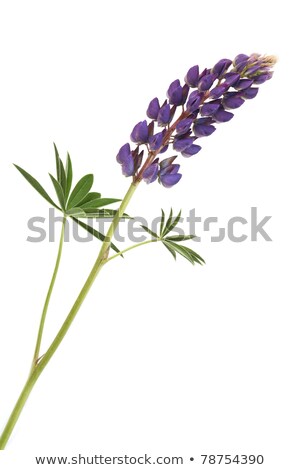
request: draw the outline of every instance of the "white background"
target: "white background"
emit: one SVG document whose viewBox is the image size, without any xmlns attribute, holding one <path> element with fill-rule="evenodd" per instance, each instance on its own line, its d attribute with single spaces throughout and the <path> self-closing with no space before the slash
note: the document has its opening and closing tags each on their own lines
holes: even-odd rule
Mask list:
<svg viewBox="0 0 300 470">
<path fill-rule="evenodd" d="M 70 151 L 77 178 L 88 172 L 95 172 L 95 188 L 106 196 L 122 197 L 129 183 L 114 160 L 118 148 L 127 141 L 133 125 L 144 118 L 147 104 L 155 95 L 162 99 L 171 80 L 183 78 L 188 68 L 197 63 L 209 67 L 223 57 L 233 58 L 236 54 L 256 52 L 275 54 L 280 58 L 273 80 L 263 85 L 256 99 L 245 104 L 230 123 L 219 126 L 217 133 L 203 141 L 201 154 L 182 162 L 183 180 L 173 189 L 141 184 L 128 212 L 150 218 L 159 215 L 160 208 L 182 210 L 185 215 L 193 207 L 199 217 L 217 216 L 224 222 L 236 214 L 248 218 L 251 206 L 258 206 L 259 216 L 273 215 L 266 228 L 274 241 L 210 243 L 209 237 L 195 247 L 206 260 L 206 267 L 193 267 L 182 259 L 175 263 L 163 247 L 152 245 L 135 251 L 107 266 L 95 283 L 68 336 L 38 382 L 17 425 L 6 451 L 0 454 L 4 469 L 35 469 L 34 455 L 128 455 L 184 456 L 184 468 L 200 468 L 200 454 L 264 454 L 266 470 L 299 469 L 299 297 L 297 291 L 299 287 L 299 153 L 297 16 L 296 2 L 180 1 L 25 1 L 1 1 L 0 14 L 1 70 L 0 130 L 1 204 L 0 431 L 27 377 L 40 313 L 58 247 L 53 243 L 27 243 L 27 220 L 34 215 L 47 217 L 48 207 L 12 166 L 13 161 L 24 167 L 51 190 L 47 171 L 54 172 L 53 140 L 63 156 Z M 88 273 L 100 246 L 97 241 L 79 244 L 74 241 L 65 245 L 62 266 L 48 316 L 44 347 L 51 341 Z"/>
</svg>

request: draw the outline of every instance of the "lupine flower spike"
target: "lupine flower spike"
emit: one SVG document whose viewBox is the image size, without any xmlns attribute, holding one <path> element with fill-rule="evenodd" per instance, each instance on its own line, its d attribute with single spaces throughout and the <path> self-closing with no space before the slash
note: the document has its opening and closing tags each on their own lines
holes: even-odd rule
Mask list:
<svg viewBox="0 0 300 470">
<path fill-rule="evenodd" d="M 102 197 L 100 192 L 91 191 L 93 183 L 93 173 L 82 176 L 73 187 L 73 167 L 69 153 L 65 163 L 61 159 L 55 146 L 56 177 L 50 176 L 56 195 L 54 199 L 34 177 L 18 165 L 15 166 L 32 187 L 50 204 L 63 215 L 61 233 L 57 258 L 41 316 L 33 357 L 31 362 L 29 376 L 11 413 L 0 437 L 0 450 L 4 449 L 17 422 L 24 406 L 37 380 L 55 353 L 69 329 L 98 274 L 109 262 L 133 249 L 152 242 L 162 244 L 175 259 L 181 257 L 193 264 L 203 265 L 205 261 L 201 256 L 183 243 L 194 238 L 194 234 L 177 234 L 175 229 L 181 218 L 181 210 L 175 217 L 171 208 L 168 218 L 163 210 L 159 228 L 155 231 L 146 226 L 141 227 L 152 236 L 150 240 L 137 243 L 122 250 L 113 244 L 113 237 L 120 221 L 129 217 L 125 211 L 140 182 L 144 181 L 148 184 L 158 181 L 164 187 L 171 188 L 182 179 L 179 156 L 186 158 L 194 158 L 201 150 L 200 140 L 213 134 L 220 123 L 228 122 L 233 118 L 235 110 L 257 95 L 260 85 L 272 77 L 272 68 L 277 60 L 272 56 L 251 55 L 239 54 L 234 60 L 222 59 L 213 66 L 200 72 L 199 66 L 195 65 L 187 71 L 184 81 L 174 80 L 167 89 L 165 100 L 160 100 L 156 97 L 151 100 L 146 111 L 147 119 L 143 119 L 134 126 L 130 135 L 131 143 L 127 142 L 122 145 L 116 157 L 124 175 L 133 179 L 123 199 Z M 91 271 L 70 310 L 48 349 L 41 353 L 42 340 L 47 312 L 58 270 L 64 241 L 65 228 L 69 218 L 102 243 Z M 106 234 L 95 229 L 83 219 L 112 218 L 111 222 Z M 120 205 L 116 208 L 107 207 L 120 201 Z M 152 282 L 150 276 L 148 286 Z M 66 275 L 64 282 L 69 279 Z"/>
<path fill-rule="evenodd" d="M 132 176 L 135 183 L 144 180 L 147 184 L 157 181 L 167 188 L 171 187 L 178 183 L 183 175 L 179 173 L 180 163 L 173 163 L 180 153 L 182 157 L 188 158 L 198 154 L 202 147 L 197 140 L 209 136 L 214 133 L 218 124 L 230 121 L 234 116 L 233 111 L 243 105 L 246 100 L 255 98 L 259 90 L 258 86 L 271 78 L 273 74 L 272 68 L 276 62 L 276 57 L 256 54 L 247 55 L 240 54 L 232 61 L 228 59 L 222 59 L 211 68 L 205 69 L 199 74 L 199 65 L 192 66 L 186 74 L 183 85 L 178 79 L 171 83 L 167 91 L 167 98 L 161 106 L 158 98 L 151 99 L 146 113 L 151 122 L 142 121 L 135 125 L 130 137 L 136 146 L 132 151 L 129 142 L 122 146 L 117 156 L 117 160 L 122 166 L 124 176 Z M 176 155 L 162 159 L 161 155 L 169 149 L 173 150 Z M 140 145 L 145 147 L 145 158 L 141 157 Z"/>
</svg>

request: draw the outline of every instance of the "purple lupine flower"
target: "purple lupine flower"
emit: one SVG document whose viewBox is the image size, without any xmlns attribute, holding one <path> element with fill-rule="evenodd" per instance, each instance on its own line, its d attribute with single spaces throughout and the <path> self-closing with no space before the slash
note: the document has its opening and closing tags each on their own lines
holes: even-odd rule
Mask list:
<svg viewBox="0 0 300 470">
<path fill-rule="evenodd" d="M 122 171 L 124 176 L 132 176 L 134 173 L 134 159 L 132 154 L 131 151 L 129 143 L 125 143 L 120 149 L 118 153 L 116 158 L 118 162 L 122 165 Z"/>
<path fill-rule="evenodd" d="M 166 104 L 162 106 L 158 114 L 157 120 L 158 124 L 160 127 L 164 127 L 168 125 L 171 119 L 171 111 L 170 106 L 167 102 Z"/>
<path fill-rule="evenodd" d="M 177 135 L 181 135 L 186 134 L 189 130 L 194 120 L 193 118 L 187 118 L 182 120 L 176 125 L 176 129 Z"/>
<path fill-rule="evenodd" d="M 185 77 L 185 81 L 188 86 L 192 88 L 196 88 L 198 86 L 199 78 L 199 67 L 200 66 L 196 65 L 192 67 L 191 67 L 187 73 L 187 74 Z"/>
<path fill-rule="evenodd" d="M 215 64 L 215 65 L 212 69 L 212 73 L 216 74 L 218 78 L 221 78 L 228 69 L 232 63 L 232 61 L 228 59 L 221 59 L 220 61 Z"/>
<path fill-rule="evenodd" d="M 187 105 L 186 106 L 189 113 L 192 113 L 198 109 L 201 103 L 201 101 L 202 95 L 196 90 L 191 93 L 188 99 Z"/>
<path fill-rule="evenodd" d="M 155 151 L 159 149 L 162 145 L 164 134 L 164 132 L 163 131 L 154 135 L 149 138 L 149 146 L 152 151 Z"/>
<path fill-rule="evenodd" d="M 255 98 L 259 90 L 259 88 L 251 87 L 245 90 L 241 93 L 242 98 L 247 99 L 251 99 Z"/>
<path fill-rule="evenodd" d="M 168 89 L 167 94 L 168 99 L 170 104 L 177 106 L 183 105 L 185 103 L 189 90 L 189 89 L 188 85 L 184 85 L 183 88 L 180 84 L 180 82 L 178 79 L 171 83 L 171 84 Z"/>
<path fill-rule="evenodd" d="M 223 95 L 222 105 L 226 108 L 229 109 L 236 109 L 240 107 L 245 101 L 241 96 L 239 92 L 229 92 Z"/>
<path fill-rule="evenodd" d="M 158 98 L 154 98 L 149 104 L 146 114 L 150 119 L 157 120 L 158 115 L 160 108 L 159 102 Z"/>
<path fill-rule="evenodd" d="M 215 122 L 212 118 L 200 118 L 194 121 L 193 131 L 195 135 L 197 138 L 209 136 L 217 129 L 211 124 Z"/>
<path fill-rule="evenodd" d="M 267 56 L 239 54 L 234 60 L 222 59 L 211 68 L 206 68 L 200 73 L 197 65 L 190 68 L 185 77 L 185 85 L 181 85 L 178 79 L 173 81 L 170 85 L 167 92 L 168 99 L 160 106 L 158 98 L 152 99 L 147 108 L 147 115 L 151 122 L 141 121 L 134 128 L 131 134 L 131 140 L 136 143 L 136 147 L 132 152 L 129 144 L 125 144 L 119 151 L 117 159 L 122 166 L 123 175 L 133 176 L 133 181 L 138 182 L 144 179 L 148 184 L 158 179 L 164 187 L 170 187 L 177 183 L 182 176 L 179 172 L 179 164 L 173 162 L 177 156 L 168 157 L 160 161 L 160 155 L 168 151 L 170 146 L 184 157 L 190 157 L 197 154 L 202 148 L 194 142 L 197 138 L 206 137 L 213 134 L 217 124 L 227 122 L 233 118 L 233 113 L 227 110 L 234 110 L 240 107 L 246 100 L 254 98 L 258 92 L 258 86 L 271 78 L 273 73 L 272 68 L 276 61 L 273 56 Z M 139 149 L 144 145 L 145 149 Z"/>
<path fill-rule="evenodd" d="M 198 84 L 198 90 L 201 92 L 209 90 L 213 84 L 217 77 L 217 75 L 212 73 L 210 74 L 204 75 L 200 80 Z"/>
<path fill-rule="evenodd" d="M 218 86 L 217 86 L 210 91 L 210 97 L 213 99 L 217 99 L 219 98 L 228 90 L 229 86 L 228 86 L 225 81 L 224 83 Z"/>
<path fill-rule="evenodd" d="M 194 144 L 192 144 L 192 145 L 188 147 L 183 151 L 181 152 L 182 156 L 188 158 L 196 154 L 200 151 L 202 147 L 198 145 Z"/>
<path fill-rule="evenodd" d="M 158 159 L 157 159 L 145 169 L 143 173 L 143 180 L 148 184 L 152 183 L 153 182 L 157 179 L 158 175 L 159 168 Z"/>
<path fill-rule="evenodd" d="M 164 187 L 169 188 L 173 186 L 179 182 L 182 176 L 182 174 L 178 173 L 180 166 L 179 164 L 175 164 L 171 163 L 171 164 L 161 167 L 160 171 L 159 172 L 159 181 Z"/>
<path fill-rule="evenodd" d="M 179 151 L 177 152 L 182 152 L 184 151 L 194 143 L 195 137 L 189 137 L 181 136 L 177 138 L 175 138 L 173 145 L 174 150 Z"/>
<path fill-rule="evenodd" d="M 216 122 L 221 123 L 227 122 L 233 118 L 233 113 L 226 111 L 222 105 L 221 105 L 214 115 L 214 118 Z"/>
<path fill-rule="evenodd" d="M 244 89 L 250 88 L 253 83 L 253 80 L 249 79 L 240 79 L 234 86 L 235 89 L 240 90 L 246 90 Z"/>
<path fill-rule="evenodd" d="M 216 113 L 219 108 L 221 104 L 221 100 L 215 100 L 202 104 L 204 105 L 200 108 L 200 112 L 202 116 L 212 116 Z"/>
<path fill-rule="evenodd" d="M 266 81 L 271 79 L 273 75 L 273 71 L 268 71 L 270 72 L 263 73 L 256 77 L 254 75 L 253 80 L 253 82 L 258 85 L 262 84 Z"/>
<path fill-rule="evenodd" d="M 228 88 L 235 85 L 240 79 L 240 74 L 234 72 L 230 72 L 226 74 L 225 73 L 224 80 L 225 78 L 224 85 L 225 83 L 228 87 Z"/>
<path fill-rule="evenodd" d="M 149 134 L 147 122 L 148 121 L 144 120 L 135 125 L 133 129 L 130 137 L 133 142 L 138 144 L 147 143 Z"/>
</svg>

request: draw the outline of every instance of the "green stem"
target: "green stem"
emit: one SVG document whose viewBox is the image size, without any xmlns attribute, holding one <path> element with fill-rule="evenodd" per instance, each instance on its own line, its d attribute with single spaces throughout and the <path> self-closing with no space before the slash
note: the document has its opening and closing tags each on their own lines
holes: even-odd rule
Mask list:
<svg viewBox="0 0 300 470">
<path fill-rule="evenodd" d="M 125 196 L 108 230 L 105 241 L 103 242 L 102 247 L 91 271 L 74 304 L 59 331 L 47 351 L 32 371 L 21 393 L 11 414 L 0 438 L 0 450 L 4 449 L 33 387 L 41 374 L 58 348 L 69 329 L 75 317 L 97 276 L 99 272 L 107 261 L 112 237 L 117 226 L 127 206 L 137 187 L 137 183 L 132 183 Z"/>
<path fill-rule="evenodd" d="M 36 365 L 38 361 L 39 357 L 41 344 L 45 323 L 47 313 L 50 300 L 56 279 L 60 263 L 61 258 L 64 239 L 65 227 L 66 221 L 66 217 L 63 217 L 62 225 L 59 245 L 56 262 L 51 280 L 45 301 L 40 321 L 36 343 L 35 349 L 32 362 L 31 371 L 32 372 Z"/>
<path fill-rule="evenodd" d="M 153 239 L 142 242 L 139 243 L 131 246 L 123 250 L 112 256 L 107 259 L 107 263 L 108 262 L 125 253 L 135 248 L 151 243 L 161 241 L 161 239 L 157 238 L 159 239 Z"/>
</svg>

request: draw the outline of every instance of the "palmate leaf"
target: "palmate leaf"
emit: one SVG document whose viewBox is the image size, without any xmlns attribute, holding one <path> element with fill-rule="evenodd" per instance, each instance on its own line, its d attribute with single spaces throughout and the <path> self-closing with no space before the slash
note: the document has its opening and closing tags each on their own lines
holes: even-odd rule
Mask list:
<svg viewBox="0 0 300 470">
<path fill-rule="evenodd" d="M 31 185 L 46 201 L 59 210 L 60 210 L 60 208 L 52 199 L 40 184 L 36 179 L 18 165 L 14 164 L 14 165 L 17 169 L 23 176 Z"/>
<path fill-rule="evenodd" d="M 88 174 L 79 180 L 79 181 L 76 185 L 71 194 L 68 202 L 67 209 L 70 209 L 74 207 L 78 207 L 79 206 L 81 201 L 86 197 L 90 190 L 93 184 L 93 180 L 94 178 L 92 174 Z"/>
<path fill-rule="evenodd" d="M 185 241 L 195 238 L 195 235 L 169 235 L 170 232 L 172 232 L 180 220 L 181 214 L 181 210 L 176 217 L 173 217 L 173 210 L 171 209 L 167 220 L 165 224 L 165 214 L 163 210 L 160 224 L 160 236 L 151 230 L 146 226 L 142 225 L 142 228 L 158 241 L 162 241 L 163 244 L 176 260 L 176 255 L 178 254 L 188 260 L 193 265 L 196 263 L 203 265 L 205 262 L 201 256 L 189 247 L 184 246 L 178 243 Z"/>
<path fill-rule="evenodd" d="M 86 224 L 80 220 L 79 221 L 76 217 L 72 217 L 72 218 L 76 224 L 77 223 L 80 226 L 86 230 L 96 238 L 101 241 L 104 241 L 105 239 L 105 235 L 104 235 L 100 232 L 96 230 L 92 227 L 90 225 Z M 111 247 L 115 252 L 119 253 L 121 251 L 112 243 L 111 242 Z M 122 257 L 124 256 L 122 255 L 121 255 Z"/>
</svg>

